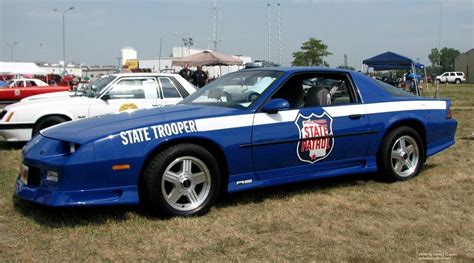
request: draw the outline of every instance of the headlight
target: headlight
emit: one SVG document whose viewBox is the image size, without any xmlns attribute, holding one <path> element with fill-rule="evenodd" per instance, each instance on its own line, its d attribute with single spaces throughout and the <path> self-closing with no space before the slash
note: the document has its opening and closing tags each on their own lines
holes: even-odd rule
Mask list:
<svg viewBox="0 0 474 263">
<path fill-rule="evenodd" d="M 4 119 L 4 122 L 8 122 L 12 119 L 14 112 L 8 112 L 5 110 L 3 110 L 0 115 L 0 120 Z"/>
<path fill-rule="evenodd" d="M 20 169 L 20 181 L 24 184 L 26 185 L 28 181 L 28 173 L 29 169 L 28 166 L 27 166 L 22 163 Z"/>
<path fill-rule="evenodd" d="M 75 153 L 75 152 L 80 146 L 80 144 L 78 144 L 71 142 L 62 141 L 61 144 L 61 152 L 65 154 L 71 155 L 71 154 Z"/>
<path fill-rule="evenodd" d="M 59 178 L 59 176 L 58 172 L 52 171 L 47 171 L 46 178 L 47 181 L 56 182 L 58 182 Z"/>
<path fill-rule="evenodd" d="M 76 150 L 76 144 L 74 143 L 70 143 L 69 148 L 69 153 L 71 154 L 75 152 Z"/>
</svg>

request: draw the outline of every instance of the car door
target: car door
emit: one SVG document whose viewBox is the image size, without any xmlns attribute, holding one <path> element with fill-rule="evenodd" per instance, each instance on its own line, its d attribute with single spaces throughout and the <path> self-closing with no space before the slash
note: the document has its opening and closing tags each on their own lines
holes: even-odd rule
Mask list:
<svg viewBox="0 0 474 263">
<path fill-rule="evenodd" d="M 287 176 L 294 176 L 306 174 L 316 174 L 323 171 L 353 167 L 362 167 L 365 163 L 366 153 L 370 138 L 370 124 L 364 108 L 357 96 L 348 75 L 339 73 L 313 73 L 296 75 L 290 78 L 271 98 L 284 98 L 290 103 L 291 109 L 272 114 L 261 112 L 255 114 L 252 138 L 252 150 L 255 172 L 260 179 L 268 179 Z"/>
<path fill-rule="evenodd" d="M 447 82 L 448 81 L 449 73 L 446 73 L 442 74 L 440 80 L 441 78 L 441 82 Z"/>
<path fill-rule="evenodd" d="M 179 91 L 175 84 L 170 77 L 158 77 L 158 80 L 160 88 L 160 98 L 158 101 L 158 105 L 156 106 L 172 105 L 176 104 L 178 102 L 183 99 L 184 96 Z"/>
<path fill-rule="evenodd" d="M 12 88 L 10 91 L 10 99 L 17 100 L 18 100 L 24 97 L 25 85 L 25 81 L 23 80 L 17 80 L 12 84 Z"/>
<path fill-rule="evenodd" d="M 94 116 L 109 113 L 115 113 L 130 110 L 149 108 L 151 108 L 157 105 L 158 95 L 158 83 L 156 77 L 140 77 L 124 77 L 115 82 L 100 98 L 95 100 L 95 102 L 90 105 L 89 114 L 90 116 Z"/>
<path fill-rule="evenodd" d="M 449 82 L 455 82 L 456 76 L 457 75 L 453 72 L 452 72 L 450 73 L 449 74 Z"/>
</svg>

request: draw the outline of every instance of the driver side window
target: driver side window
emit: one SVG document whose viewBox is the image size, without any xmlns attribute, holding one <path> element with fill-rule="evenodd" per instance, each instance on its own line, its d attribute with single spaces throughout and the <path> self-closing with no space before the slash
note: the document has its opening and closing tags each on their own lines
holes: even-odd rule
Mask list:
<svg viewBox="0 0 474 263">
<path fill-rule="evenodd" d="M 158 84 L 154 78 L 142 78 L 138 79 L 134 78 L 135 79 L 125 79 L 121 80 L 107 93 L 110 97 L 110 99 L 158 99 Z"/>
<path fill-rule="evenodd" d="M 311 107 L 317 107 L 337 105 L 342 105 L 354 103 L 355 101 L 349 89 L 350 85 L 346 76 L 341 74 L 301 74 L 293 77 L 284 84 L 272 97 L 272 99 L 281 98 L 288 101 L 291 109 L 297 109 Z"/>
</svg>

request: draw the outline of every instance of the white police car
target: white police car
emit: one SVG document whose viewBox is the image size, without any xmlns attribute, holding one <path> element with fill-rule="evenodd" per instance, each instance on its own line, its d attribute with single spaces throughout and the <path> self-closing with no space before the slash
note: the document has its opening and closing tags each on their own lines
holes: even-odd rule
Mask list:
<svg viewBox="0 0 474 263">
<path fill-rule="evenodd" d="M 153 212 L 183 216 L 203 214 L 211 207 L 221 192 L 234 192 L 325 177 L 378 171 L 380 175 L 390 180 L 406 180 L 417 175 L 427 158 L 453 145 L 457 122 L 451 117 L 449 100 L 423 98 L 411 95 L 394 87 L 352 71 L 317 68 L 266 68 L 243 70 L 225 75 L 192 94 L 175 106 L 150 109 L 96 117 L 60 125 L 42 131 L 23 148 L 23 167 L 16 183 L 16 196 L 26 200 L 52 206 L 70 206 L 135 204 L 142 203 Z"/>
<path fill-rule="evenodd" d="M 0 135 L 7 141 L 27 141 L 42 129 L 67 121 L 76 120 L 109 113 L 117 113 L 123 111 L 175 104 L 196 90 L 194 86 L 177 74 L 139 73 L 122 73 L 107 76 L 93 83 L 92 91 L 87 93 L 59 92 L 29 97 L 17 103 L 7 106 L 0 114 Z"/>
</svg>

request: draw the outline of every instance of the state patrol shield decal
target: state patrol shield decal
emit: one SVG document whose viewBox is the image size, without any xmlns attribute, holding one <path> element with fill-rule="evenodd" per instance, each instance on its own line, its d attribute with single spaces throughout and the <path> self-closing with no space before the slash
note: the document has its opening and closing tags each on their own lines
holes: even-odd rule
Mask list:
<svg viewBox="0 0 474 263">
<path fill-rule="evenodd" d="M 325 158 L 330 154 L 334 146 L 333 127 L 332 128 L 333 120 L 325 111 L 320 116 L 313 113 L 307 117 L 299 113 L 295 121 L 295 124 L 299 131 L 299 140 L 297 146 L 297 155 L 300 161 L 310 163 L 312 164 Z"/>
</svg>

